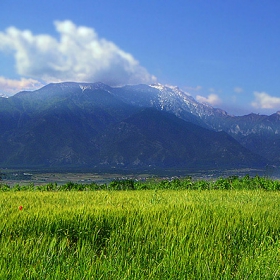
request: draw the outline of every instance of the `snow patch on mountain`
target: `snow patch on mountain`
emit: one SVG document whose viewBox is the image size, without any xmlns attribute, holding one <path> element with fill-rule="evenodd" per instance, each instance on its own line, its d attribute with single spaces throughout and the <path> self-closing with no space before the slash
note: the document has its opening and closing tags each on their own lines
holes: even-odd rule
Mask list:
<svg viewBox="0 0 280 280">
<path fill-rule="evenodd" d="M 91 86 L 89 85 L 82 85 L 80 83 L 79 87 L 82 89 L 83 93 L 86 89 L 91 89 Z"/>
<path fill-rule="evenodd" d="M 149 86 L 156 89 L 159 91 L 158 98 L 159 105 L 162 110 L 172 111 L 174 113 L 179 116 L 181 112 L 185 111 L 195 115 L 196 116 L 202 118 L 202 119 L 209 116 L 220 115 L 228 115 L 224 110 L 216 109 L 211 106 L 207 104 L 203 104 L 198 102 L 188 93 L 182 90 L 177 86 L 164 85 L 157 83 Z"/>
</svg>

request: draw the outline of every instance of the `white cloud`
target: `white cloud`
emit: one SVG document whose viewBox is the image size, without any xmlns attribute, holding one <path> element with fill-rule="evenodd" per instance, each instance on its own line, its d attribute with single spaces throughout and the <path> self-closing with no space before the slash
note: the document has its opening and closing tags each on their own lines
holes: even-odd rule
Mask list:
<svg viewBox="0 0 280 280">
<path fill-rule="evenodd" d="M 13 50 L 15 55 L 16 67 L 18 74 L 35 79 L 39 79 L 48 82 L 64 81 L 68 80 L 75 81 L 93 82 L 100 81 L 113 85 L 141 83 L 152 83 L 156 82 L 156 78 L 148 73 L 132 55 L 122 50 L 112 42 L 105 39 L 99 38 L 94 29 L 82 26 L 77 26 L 72 22 L 68 20 L 66 21 L 55 21 L 55 27 L 60 36 L 59 40 L 52 36 L 43 34 L 37 35 L 33 35 L 31 31 L 27 30 L 22 31 L 14 27 L 10 27 L 4 32 L 0 32 L 0 50 Z"/>
<path fill-rule="evenodd" d="M 209 94 L 208 97 L 206 97 L 199 95 L 196 96 L 196 100 L 201 103 L 206 103 L 211 105 L 214 106 L 221 104 L 221 100 L 217 94 L 211 93 L 213 94 Z"/>
<path fill-rule="evenodd" d="M 265 92 L 254 92 L 255 98 L 255 100 L 250 104 L 255 108 L 268 109 L 279 108 L 280 104 L 280 98 L 271 96 Z"/>
<path fill-rule="evenodd" d="M 43 86 L 43 84 L 36 80 L 32 79 L 28 79 L 22 78 L 19 80 L 7 79 L 1 76 L 0 77 L 0 85 L 1 93 L 7 94 L 8 95 L 12 95 L 22 90 L 34 90 L 38 88 Z"/>
<path fill-rule="evenodd" d="M 243 88 L 239 87 L 235 87 L 234 90 L 235 93 L 242 93 L 244 91 Z"/>
</svg>

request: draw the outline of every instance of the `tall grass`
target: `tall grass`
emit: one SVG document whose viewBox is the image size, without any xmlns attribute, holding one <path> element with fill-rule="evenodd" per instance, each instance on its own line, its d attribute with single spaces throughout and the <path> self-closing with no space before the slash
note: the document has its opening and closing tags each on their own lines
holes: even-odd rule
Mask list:
<svg viewBox="0 0 280 280">
<path fill-rule="evenodd" d="M 202 191 L 186 190 L 179 191 L 165 190 L 142 190 L 142 191 L 56 192 L 33 192 L 29 191 L 0 193 L 0 279 L 262 279 L 280 279 L 280 274 L 280 193 L 261 190 L 233 190 L 229 191 L 213 190 Z"/>
</svg>

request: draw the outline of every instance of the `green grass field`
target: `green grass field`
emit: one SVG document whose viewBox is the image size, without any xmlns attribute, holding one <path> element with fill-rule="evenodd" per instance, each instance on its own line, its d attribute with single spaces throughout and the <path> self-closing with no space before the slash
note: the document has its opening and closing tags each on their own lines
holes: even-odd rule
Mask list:
<svg viewBox="0 0 280 280">
<path fill-rule="evenodd" d="M 0 279 L 212 279 L 280 279 L 280 192 L 259 190 L 145 190 L 123 191 L 51 191 L 47 192 L 37 191 L 0 192 Z"/>
</svg>

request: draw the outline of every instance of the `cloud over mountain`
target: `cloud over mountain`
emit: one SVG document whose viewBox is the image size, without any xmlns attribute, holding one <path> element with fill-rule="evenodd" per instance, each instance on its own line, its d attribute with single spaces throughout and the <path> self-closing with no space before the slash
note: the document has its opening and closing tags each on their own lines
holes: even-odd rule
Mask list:
<svg viewBox="0 0 280 280">
<path fill-rule="evenodd" d="M 59 40 L 49 35 L 45 34 L 34 35 L 30 30 L 20 30 L 15 27 L 8 27 L 5 32 L 0 32 L 0 50 L 13 50 L 15 59 L 17 72 L 22 76 L 40 80 L 47 82 L 53 82 L 69 80 L 82 81 L 86 82 L 99 81 L 112 85 L 143 83 L 153 83 L 157 79 L 149 73 L 132 55 L 124 51 L 112 42 L 99 37 L 93 28 L 82 26 L 77 26 L 72 22 L 68 20 L 54 22 L 56 30 L 59 34 Z"/>
<path fill-rule="evenodd" d="M 209 94 L 208 97 L 206 97 L 199 95 L 196 96 L 196 100 L 201 103 L 205 103 L 209 104 L 213 106 L 221 104 L 221 100 L 217 94 L 211 93 L 213 94 Z"/>
<path fill-rule="evenodd" d="M 41 83 L 33 79 L 28 79 L 22 78 L 19 80 L 12 79 L 8 79 L 4 77 L 0 76 L 0 87 L 1 91 L 2 91 L 9 95 L 10 94 L 21 91 L 22 89 L 27 90 L 31 90 L 35 88 L 43 86 Z"/>
<path fill-rule="evenodd" d="M 280 104 L 280 98 L 271 96 L 265 92 L 254 92 L 255 98 L 255 100 L 250 104 L 255 108 L 268 109 L 279 108 Z"/>
</svg>

